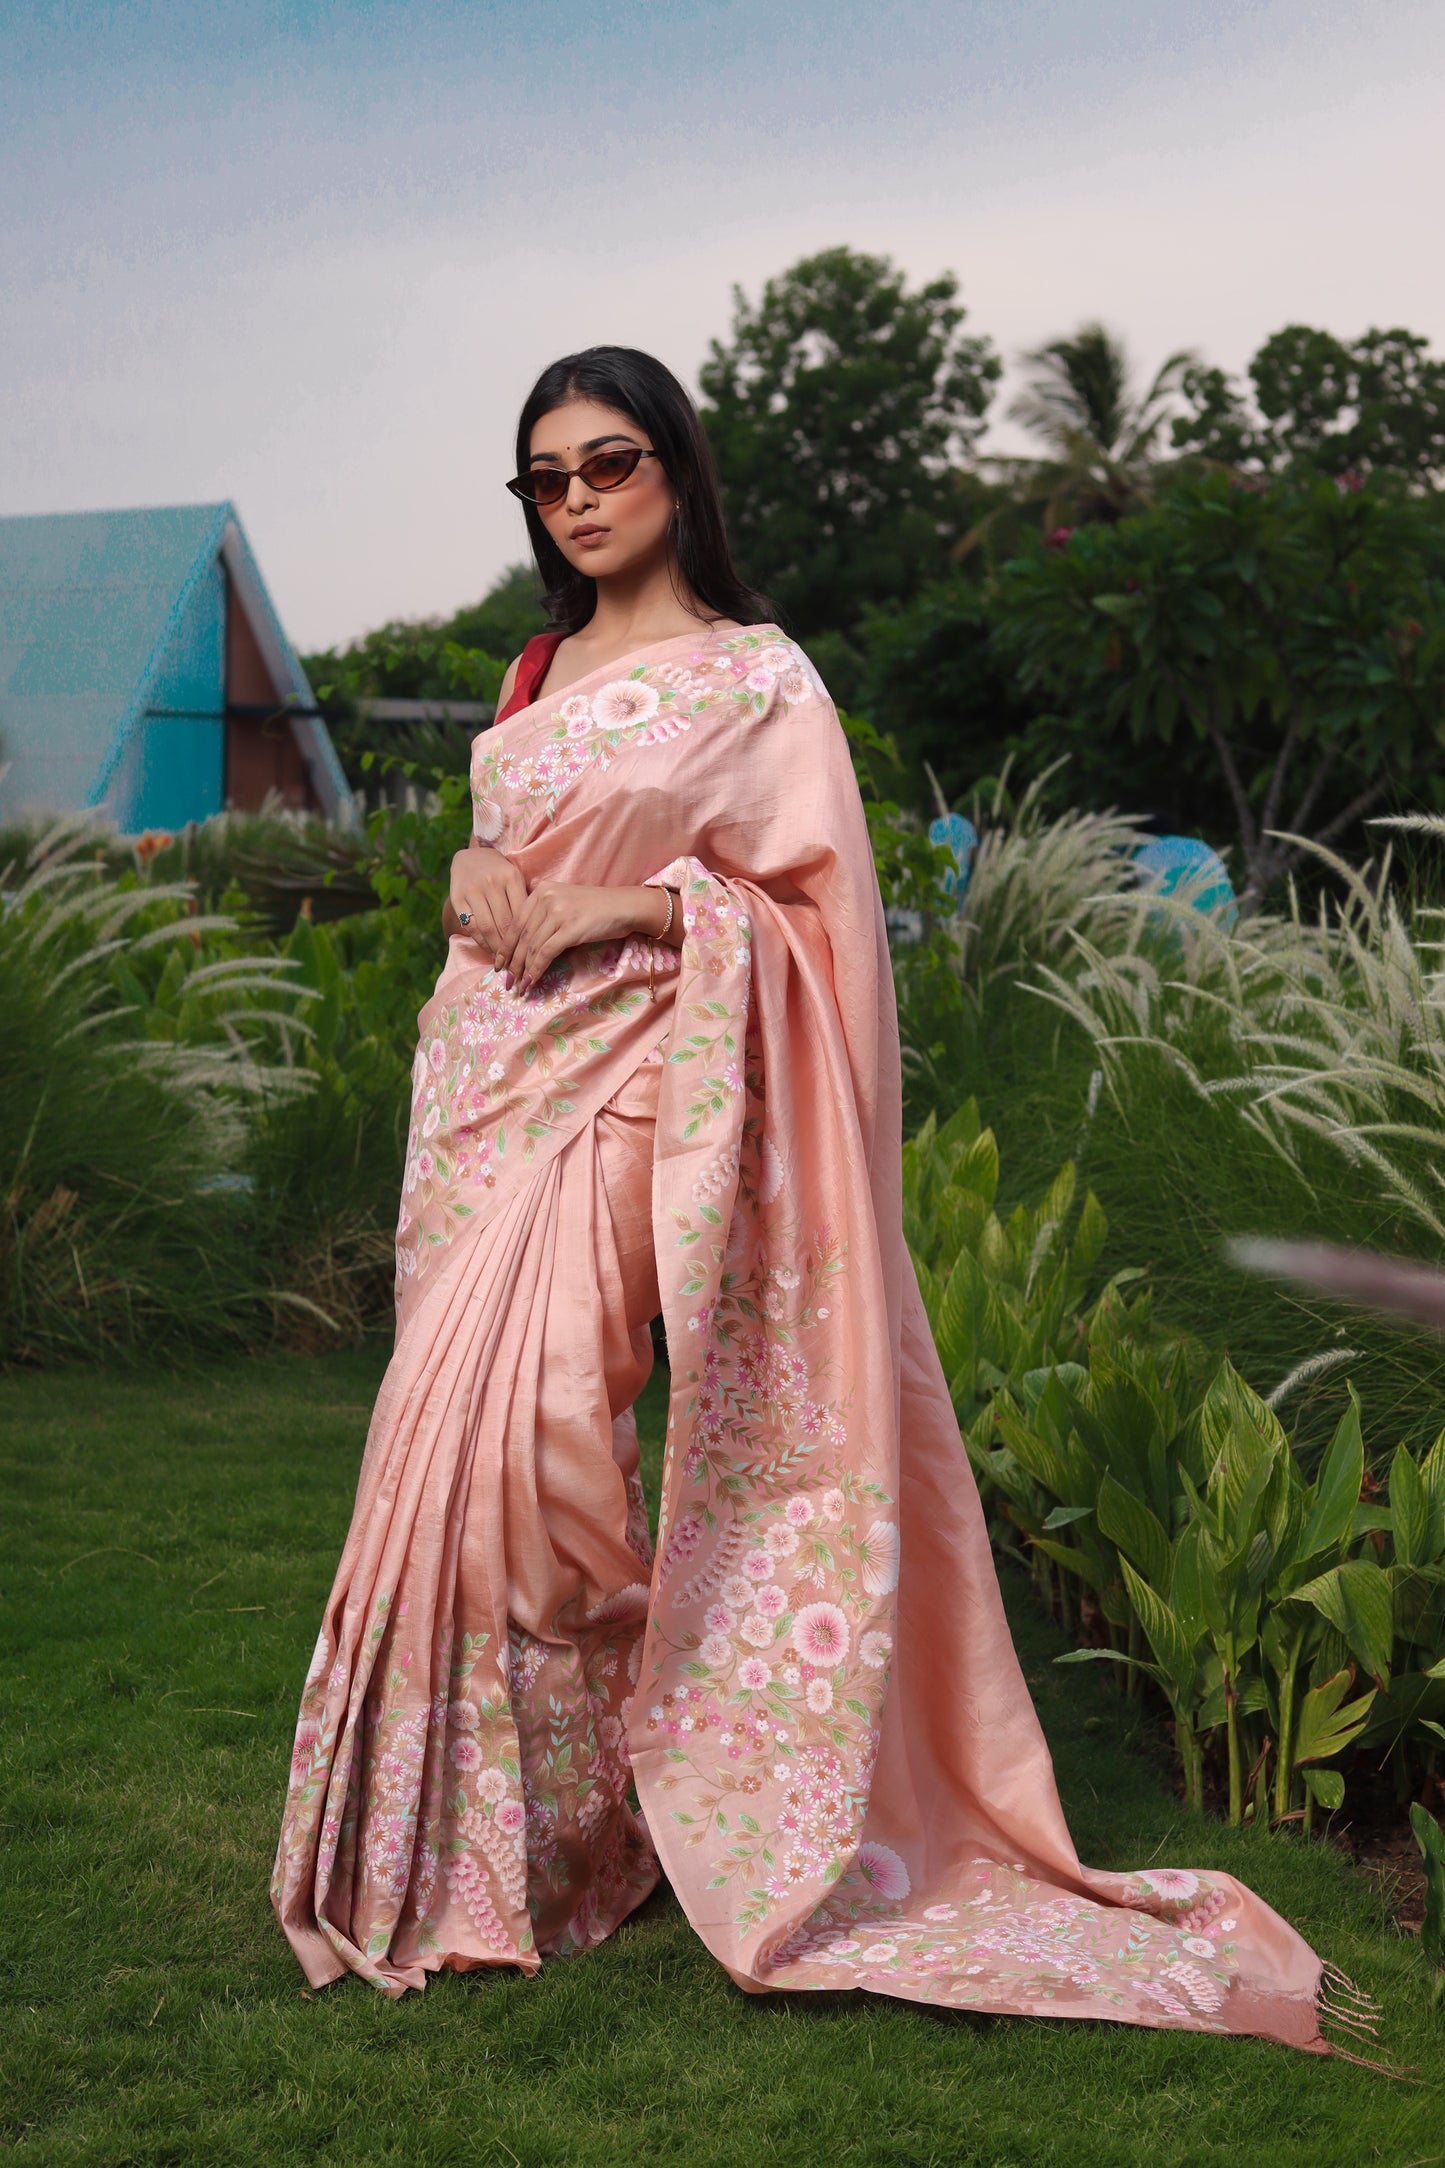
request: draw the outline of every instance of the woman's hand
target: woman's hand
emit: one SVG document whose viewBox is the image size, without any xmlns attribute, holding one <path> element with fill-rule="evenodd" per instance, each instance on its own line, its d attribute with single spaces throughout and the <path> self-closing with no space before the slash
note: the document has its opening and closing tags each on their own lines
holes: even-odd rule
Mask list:
<svg viewBox="0 0 1445 2168">
<path fill-rule="evenodd" d="M 667 897 L 657 886 L 587 886 L 543 878 L 536 883 L 513 920 L 499 960 L 507 986 L 526 992 L 561 952 L 572 947 L 638 933 L 655 939 L 667 913 Z"/>
<path fill-rule="evenodd" d="M 525 878 L 514 863 L 497 849 L 474 843 L 453 855 L 449 899 L 444 915 L 444 930 L 470 939 L 499 966 L 510 943 L 510 937 L 517 915 L 528 899 Z"/>
</svg>

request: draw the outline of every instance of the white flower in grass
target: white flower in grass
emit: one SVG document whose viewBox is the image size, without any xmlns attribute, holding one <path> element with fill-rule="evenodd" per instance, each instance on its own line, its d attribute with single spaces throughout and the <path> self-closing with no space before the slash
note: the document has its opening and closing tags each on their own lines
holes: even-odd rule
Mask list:
<svg viewBox="0 0 1445 2168">
<path fill-rule="evenodd" d="M 659 696 L 655 688 L 638 679 L 625 679 L 603 686 L 593 698 L 592 711 L 597 727 L 604 729 L 616 729 L 647 721 L 658 710 Z"/>
</svg>

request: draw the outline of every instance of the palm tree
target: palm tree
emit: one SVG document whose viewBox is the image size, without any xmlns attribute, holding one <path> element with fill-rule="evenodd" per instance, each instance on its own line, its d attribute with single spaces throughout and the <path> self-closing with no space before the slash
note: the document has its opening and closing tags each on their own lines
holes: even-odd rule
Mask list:
<svg viewBox="0 0 1445 2168">
<path fill-rule="evenodd" d="M 1048 446 L 1049 458 L 993 462 L 1011 468 L 1030 502 L 1041 502 L 1045 528 L 1091 520 L 1115 520 L 1149 500 L 1160 473 L 1175 462 L 1161 459 L 1158 444 L 1187 371 L 1200 365 L 1196 352 L 1186 349 L 1170 355 L 1141 395 L 1132 392 L 1130 364 L 1122 342 L 1096 321 L 1020 357 L 1032 373 L 1025 389 L 1014 398 L 1007 413 Z"/>
</svg>

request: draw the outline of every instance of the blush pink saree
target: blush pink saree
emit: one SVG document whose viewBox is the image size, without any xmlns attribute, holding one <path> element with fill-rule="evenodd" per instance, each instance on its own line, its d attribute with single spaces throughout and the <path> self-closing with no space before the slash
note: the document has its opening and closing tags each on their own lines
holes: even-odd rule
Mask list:
<svg viewBox="0 0 1445 2168">
<path fill-rule="evenodd" d="M 475 741 L 477 820 L 527 876 L 682 886 L 687 934 L 680 953 L 657 944 L 652 1001 L 641 939 L 567 951 L 524 997 L 456 939 L 421 1026 L 398 1244 L 398 1335 L 367 1441 L 354 1515 L 304 1691 L 272 1898 L 309 1981 L 319 1986 L 350 1969 L 395 1995 L 441 1966 L 539 1965 L 602 1940 L 666 1874 L 694 1929 L 744 1990 L 865 1988 L 953 2008 L 1263 2035 L 1320 2052 L 1321 1961 L 1287 1923 L 1230 1876 L 1175 1867 L 1108 1875 L 1079 1865 L 1005 1619 L 981 1508 L 900 1228 L 900 1046 L 882 905 L 846 740 L 807 659 L 773 626 L 671 639 L 526 709 Z M 663 1310 L 672 1377 L 657 1555 L 648 1540 L 632 1405 L 652 1366 L 649 1319 Z"/>
</svg>

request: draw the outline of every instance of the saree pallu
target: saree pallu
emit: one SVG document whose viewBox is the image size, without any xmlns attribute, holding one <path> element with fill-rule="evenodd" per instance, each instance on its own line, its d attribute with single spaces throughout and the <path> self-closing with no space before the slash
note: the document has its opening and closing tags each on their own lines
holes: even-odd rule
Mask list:
<svg viewBox="0 0 1445 2168">
<path fill-rule="evenodd" d="M 398 1242 L 398 1338 L 368 1435 L 353 1519 L 304 1691 L 272 1897 L 307 1976 L 317 1986 L 351 1969 L 395 1995 L 441 1966 L 539 1965 L 602 1940 L 666 1875 L 697 1934 L 744 1990 L 865 1988 L 947 2007 L 1263 2035 L 1321 2052 L 1322 1963 L 1291 1926 L 1229 1875 L 1172 1867 L 1106 1875 L 1080 1865 L 1006 1622 L 979 1499 L 901 1231 L 900 1047 L 883 907 L 845 736 L 807 657 L 774 626 L 667 640 L 522 711 L 475 741 L 476 822 L 527 878 L 681 887 L 683 947 L 654 946 L 655 1001 L 641 939 L 569 950 L 522 996 L 457 939 L 421 1023 Z M 652 1367 L 649 1320 L 662 1310 L 671 1389 L 656 1555 L 649 1541 L 632 1406 Z"/>
</svg>

